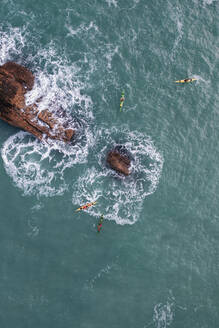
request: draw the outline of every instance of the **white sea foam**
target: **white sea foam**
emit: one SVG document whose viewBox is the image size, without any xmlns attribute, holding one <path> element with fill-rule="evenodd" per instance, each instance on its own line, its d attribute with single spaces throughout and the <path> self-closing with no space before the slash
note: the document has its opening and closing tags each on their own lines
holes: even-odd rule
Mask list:
<svg viewBox="0 0 219 328">
<path fill-rule="evenodd" d="M 141 212 L 144 199 L 155 191 L 157 187 L 162 170 L 163 164 L 163 157 L 156 149 L 151 139 L 139 132 L 131 132 L 126 128 L 120 130 L 115 128 L 109 129 L 99 129 L 96 138 L 94 153 L 98 158 L 99 167 L 92 167 L 86 170 L 82 176 L 74 183 L 73 188 L 74 190 L 72 202 L 76 205 L 96 200 L 98 200 L 97 205 L 89 209 L 90 214 L 96 216 L 101 215 L 104 205 L 104 214 L 106 219 L 114 220 L 119 224 L 132 224 L 137 221 Z M 133 158 L 132 171 L 131 175 L 125 178 L 121 176 L 105 166 L 105 159 L 108 151 L 117 145 L 124 145 Z"/>
<path fill-rule="evenodd" d="M 40 203 L 38 203 L 31 208 L 31 209 L 33 212 L 38 211 L 43 208 L 43 205 Z"/>
<path fill-rule="evenodd" d="M 47 108 L 51 111 L 55 111 L 58 109 L 63 109 L 68 113 L 73 114 L 76 116 L 83 116 L 84 119 L 93 119 L 91 98 L 81 91 L 86 88 L 84 82 L 81 82 L 82 75 L 80 73 L 80 68 L 76 65 L 68 62 L 66 58 L 57 53 L 55 45 L 51 42 L 47 47 L 38 49 L 35 45 L 34 55 L 29 55 L 26 61 L 31 61 L 31 68 L 34 72 L 35 82 L 33 89 L 26 94 L 26 105 L 34 104 L 37 100 L 39 111 Z M 8 27 L 7 32 L 0 30 L 0 64 L 4 64 L 6 61 L 13 60 L 15 56 L 20 64 L 21 59 L 23 56 L 23 49 L 27 42 L 28 32 L 24 29 Z M 89 28 L 95 27 L 91 21 Z"/>
<path fill-rule="evenodd" d="M 189 73 L 188 76 L 191 76 L 195 78 L 196 80 L 197 78 L 197 82 L 202 82 L 206 84 L 210 85 L 210 80 L 206 80 L 202 77 L 200 75 Z"/>
<path fill-rule="evenodd" d="M 80 24 L 78 28 L 74 29 L 73 28 L 69 23 L 65 25 L 66 29 L 69 31 L 67 35 L 68 36 L 76 36 L 74 35 L 81 36 L 85 37 L 85 34 L 91 31 L 92 32 L 98 32 L 99 30 L 96 24 L 92 21 L 88 24 L 90 25 L 84 23 Z"/>
<path fill-rule="evenodd" d="M 170 326 L 173 320 L 174 314 L 173 309 L 174 311 L 174 303 L 170 301 L 171 302 L 167 301 L 166 304 L 160 303 L 155 305 L 154 310 L 153 321 L 155 322 L 156 326 L 156 328 L 165 328 L 168 326 Z"/>
<path fill-rule="evenodd" d="M 56 52 L 53 44 L 51 43 L 47 49 L 40 49 L 36 55 L 40 69 L 37 69 L 35 76 L 35 84 L 33 89 L 26 94 L 26 101 L 27 105 L 34 104 L 37 100 L 39 111 L 48 108 L 52 111 L 61 108 L 71 115 L 73 113 L 77 116 L 82 116 L 87 119 L 93 119 L 91 98 L 86 95 L 81 93 L 81 90 L 85 87 L 78 76 L 79 68 L 77 65 L 69 64 L 65 59 L 60 57 Z"/>
<path fill-rule="evenodd" d="M 115 8 L 116 7 L 118 6 L 118 5 L 116 0 L 106 0 L 107 4 L 111 7 L 112 4 Z"/>
<path fill-rule="evenodd" d="M 58 54 L 52 41 L 47 47 L 36 49 L 35 54 L 31 58 L 31 64 L 34 72 L 35 82 L 33 89 L 26 94 L 26 105 L 37 103 L 39 110 L 48 109 L 58 115 L 60 123 L 68 122 L 71 127 L 76 130 L 75 145 L 63 145 L 63 143 L 52 141 L 47 144 L 42 143 L 25 133 L 21 132 L 9 138 L 5 143 L 2 150 L 2 155 L 6 170 L 18 187 L 22 189 L 25 195 L 30 194 L 43 195 L 50 196 L 62 194 L 68 187 L 68 183 L 65 181 L 64 174 L 65 169 L 71 167 L 76 164 L 86 162 L 89 148 L 94 140 L 88 123 L 93 119 L 92 106 L 92 102 L 91 98 L 81 91 L 86 88 L 85 84 L 81 80 L 80 70 L 77 65 L 69 64 L 66 58 Z M 0 53 L 0 62 L 2 64 L 11 59 L 16 55 L 22 56 L 22 50 L 26 42 L 26 32 L 15 28 L 9 28 L 7 33 L 0 31 L 0 42 L 1 46 Z"/>
<path fill-rule="evenodd" d="M 10 175 L 16 186 L 23 190 L 24 195 L 28 195 L 32 194 L 49 196 L 60 195 L 64 193 L 68 188 L 68 181 L 65 177 L 65 170 L 73 166 L 78 163 L 85 163 L 88 154 L 88 150 L 92 136 L 89 140 L 81 138 L 75 145 L 66 145 L 61 142 L 55 142 L 50 145 L 39 141 L 28 133 L 20 132 L 8 138 L 2 148 L 1 153 L 6 171 Z"/>
<path fill-rule="evenodd" d="M 13 56 L 18 55 L 22 50 L 25 44 L 25 40 L 24 31 L 18 28 L 13 28 L 11 27 L 7 32 L 3 31 L 2 30 L 0 26 L 0 65 L 2 65 L 7 61 L 12 60 Z"/>
<path fill-rule="evenodd" d="M 34 238 L 38 236 L 40 230 L 38 226 L 37 227 L 36 219 L 31 218 L 29 219 L 28 220 L 28 226 L 29 230 L 27 234 L 29 238 L 33 239 Z"/>
<path fill-rule="evenodd" d="M 204 4 L 210 5 L 215 1 L 217 0 L 203 0 L 203 4 L 206 5 Z"/>
</svg>

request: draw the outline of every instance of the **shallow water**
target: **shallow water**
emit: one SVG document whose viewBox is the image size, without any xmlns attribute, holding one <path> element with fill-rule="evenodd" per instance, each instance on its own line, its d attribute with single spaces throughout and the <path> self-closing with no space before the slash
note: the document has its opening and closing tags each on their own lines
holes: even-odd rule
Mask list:
<svg viewBox="0 0 219 328">
<path fill-rule="evenodd" d="M 2 327 L 52 327 L 111 328 L 117 327 L 154 328 L 177 327 L 217 328 L 219 323 L 218 268 L 219 249 L 218 244 L 219 231 L 218 192 L 219 181 L 218 154 L 218 23 L 219 5 L 217 0 L 156 1 L 136 0 L 86 0 L 81 1 L 69 0 L 57 1 L 3 0 L 0 9 L 0 64 L 12 60 L 29 68 L 36 76 L 34 88 L 26 96 L 26 102 L 30 104 L 41 98 L 39 109 L 49 108 L 54 112 L 62 106 L 77 130 L 76 143 L 69 145 L 59 143 L 43 144 L 28 134 L 1 122 L 0 192 L 1 214 L 1 278 L 0 321 Z M 122 179 L 105 165 L 106 154 L 113 146 L 124 144 L 133 157 L 132 175 Z M 80 205 L 94 200 L 98 203 L 85 212 L 74 212 Z M 185 85 L 176 85 L 173 81 L 194 76 L 198 81 Z M 100 214 L 105 216 L 102 233 L 95 233 Z M 123 112 L 119 112 L 119 101 L 122 90 L 126 90 Z"/>
</svg>

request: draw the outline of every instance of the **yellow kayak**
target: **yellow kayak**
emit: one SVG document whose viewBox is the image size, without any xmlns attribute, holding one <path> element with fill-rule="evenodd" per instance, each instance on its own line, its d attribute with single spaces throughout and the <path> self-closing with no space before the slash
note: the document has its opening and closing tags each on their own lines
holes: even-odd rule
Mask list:
<svg viewBox="0 0 219 328">
<path fill-rule="evenodd" d="M 180 80 L 175 81 L 175 83 L 187 83 L 192 82 L 198 80 L 194 78 L 186 78 L 188 79 Z"/>
<path fill-rule="evenodd" d="M 83 205 L 77 209 L 75 210 L 78 211 L 83 210 L 88 208 L 96 204 L 98 202 L 96 201 L 94 202 L 88 203 L 84 205 Z"/>
</svg>

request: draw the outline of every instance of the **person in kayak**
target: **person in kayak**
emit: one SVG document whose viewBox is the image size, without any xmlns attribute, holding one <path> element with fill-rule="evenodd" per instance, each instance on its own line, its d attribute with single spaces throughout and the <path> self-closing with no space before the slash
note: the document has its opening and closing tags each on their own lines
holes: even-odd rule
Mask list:
<svg viewBox="0 0 219 328">
<path fill-rule="evenodd" d="M 99 222 L 97 226 L 97 232 L 99 233 L 101 231 L 103 219 L 104 219 L 103 215 L 101 215 Z"/>
<path fill-rule="evenodd" d="M 75 210 L 77 211 L 84 210 L 90 207 L 91 206 L 95 205 L 97 202 L 97 201 L 89 203 L 88 203 L 84 205 L 80 206 L 81 207 Z"/>
<path fill-rule="evenodd" d="M 186 78 L 186 79 L 174 81 L 177 83 L 187 83 L 192 82 L 198 80 L 194 78 Z"/>
<path fill-rule="evenodd" d="M 124 102 L 125 98 L 123 93 L 120 99 L 120 103 Z"/>
<path fill-rule="evenodd" d="M 120 100 L 120 111 L 122 111 L 123 103 L 124 105 L 125 95 L 123 90 Z"/>
</svg>

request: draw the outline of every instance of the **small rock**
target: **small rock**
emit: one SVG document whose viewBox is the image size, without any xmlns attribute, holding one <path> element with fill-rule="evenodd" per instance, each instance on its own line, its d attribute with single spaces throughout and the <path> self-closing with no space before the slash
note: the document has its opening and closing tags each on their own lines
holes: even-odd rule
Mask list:
<svg viewBox="0 0 219 328">
<path fill-rule="evenodd" d="M 124 146 L 117 146 L 107 154 L 107 162 L 112 169 L 122 174 L 127 176 L 130 175 L 131 171 L 130 170 L 131 161 L 127 151 Z"/>
</svg>

